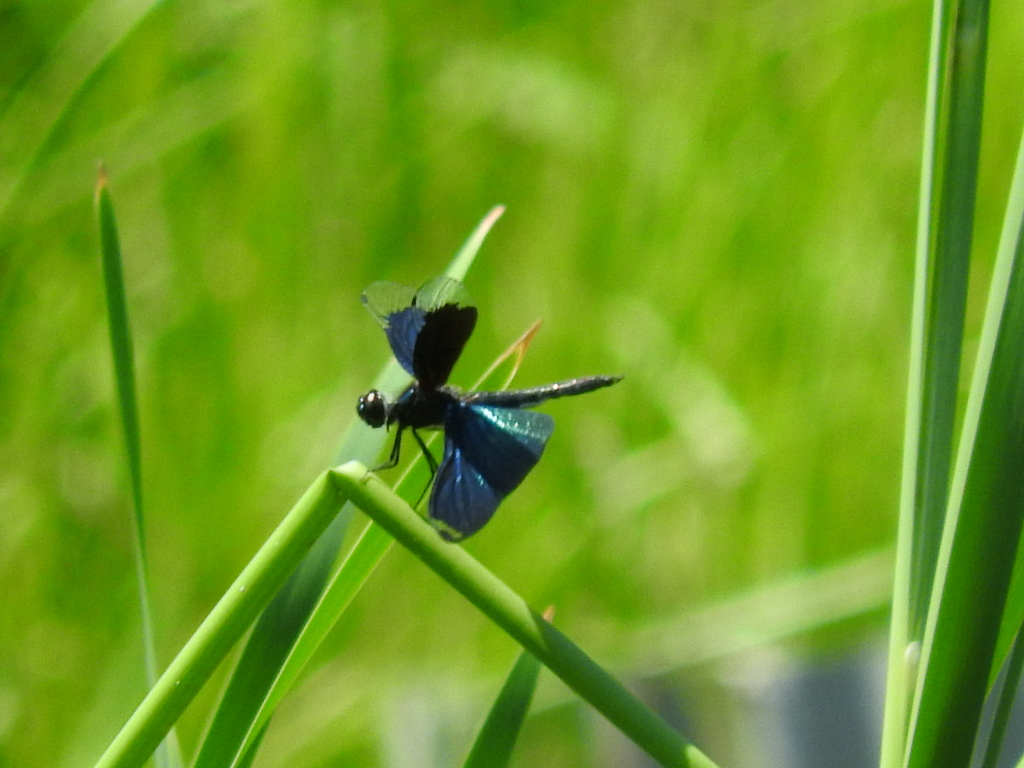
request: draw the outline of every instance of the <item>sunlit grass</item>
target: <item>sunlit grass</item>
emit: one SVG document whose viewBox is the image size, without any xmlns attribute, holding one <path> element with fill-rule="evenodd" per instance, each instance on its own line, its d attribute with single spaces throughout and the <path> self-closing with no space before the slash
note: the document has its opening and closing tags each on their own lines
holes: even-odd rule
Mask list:
<svg viewBox="0 0 1024 768">
<path fill-rule="evenodd" d="M 518 377 L 524 385 L 590 373 L 626 372 L 627 380 L 598 403 L 551 405 L 558 426 L 544 462 L 468 549 L 534 605 L 557 604 L 560 628 L 595 657 L 643 672 L 671 668 L 660 645 L 639 642 L 692 617 L 728 616 L 772 595 L 815 592 L 833 574 L 890 551 L 895 530 L 927 22 L 923 7 L 732 8 L 704 13 L 639 4 L 466 10 L 389 13 L 377 8 L 137 6 L 107 26 L 102 2 L 40 15 L 27 3 L 0 21 L 1 42 L 0 131 L 0 452 L 0 590 L 5 596 L 0 649 L 12 672 L 0 680 L 0 757 L 17 765 L 85 764 L 100 752 L 143 694 L 142 673 L 120 684 L 139 619 L 124 523 L 128 500 L 89 199 L 96 158 L 106 158 L 115 185 L 137 358 L 144 481 L 158 657 L 170 660 L 308 483 L 334 458 L 341 433 L 388 350 L 357 298 L 363 287 L 381 277 L 415 284 L 442 270 L 454 246 L 496 200 L 510 207 L 468 282 L 482 318 L 455 377 L 466 384 L 531 321 L 545 320 Z M 378 718 L 423 680 L 444 679 L 450 687 L 438 705 L 467 743 L 518 649 L 402 552 L 384 562 L 351 606 L 355 628 L 330 633 L 264 744 L 267 763 L 317 762 L 375 753 L 385 727 L 341 727 L 354 718 Z M 879 631 L 882 597 L 874 590 L 881 565 L 862 578 L 873 609 L 852 596 L 828 614 Z M 180 723 L 187 754 L 201 743 L 217 680 Z M 763 636 L 783 646 L 795 632 L 814 646 L 820 616 L 799 614 Z M 555 766 L 580 764 L 587 742 L 569 735 L 547 744 Z M 714 659 L 700 636 L 682 658 Z M 997 106 L 1016 103 L 997 81 L 990 93 Z M 369 669 L 378 695 L 352 689 Z M 1005 153 L 986 161 L 984 168 L 1013 165 Z M 969 329 L 982 313 L 968 305 Z"/>
</svg>

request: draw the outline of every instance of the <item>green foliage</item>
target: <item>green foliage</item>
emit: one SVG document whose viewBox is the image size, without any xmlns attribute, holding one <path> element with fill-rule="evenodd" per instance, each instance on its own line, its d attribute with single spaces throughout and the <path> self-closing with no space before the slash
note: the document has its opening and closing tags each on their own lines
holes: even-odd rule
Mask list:
<svg viewBox="0 0 1024 768">
<path fill-rule="evenodd" d="M 826 572 L 890 547 L 894 537 L 928 17 L 919 4 L 586 4 L 431 6 L 91 2 L 11 4 L 0 17 L 0 486 L 0 764 L 90 765 L 144 695 L 132 546 L 125 527 L 132 491 L 124 468 L 89 200 L 96 158 L 106 160 L 116 189 L 136 359 L 156 656 L 171 660 L 305 487 L 333 458 L 356 401 L 388 355 L 379 331 L 357 301 L 361 288 L 380 277 L 414 284 L 440 271 L 469 227 L 498 200 L 510 206 L 468 282 L 482 318 L 455 376 L 464 384 L 537 317 L 546 320 L 518 377 L 524 385 L 589 373 L 626 372 L 625 382 L 589 404 L 552 404 L 558 427 L 544 462 L 467 549 L 533 604 L 557 604 L 563 631 L 608 667 L 668 674 L 689 659 L 711 659 L 705 637 L 675 633 L 693 617 L 738 616 L 739 595 L 784 595 L 791 576 Z M 432 738 L 416 745 L 425 766 L 457 760 L 515 650 L 513 642 L 397 549 L 365 581 L 343 582 L 336 595 L 351 617 L 308 649 L 310 665 L 261 739 L 265 764 L 378 764 L 423 725 Z M 1020 78 L 990 76 L 974 242 L 981 277 L 989 269 L 1005 187 Z M 811 651 L 880 630 L 882 598 L 801 611 L 770 639 Z M 593 763 L 588 732 L 526 726 L 522 754 L 545 753 L 554 767 Z M 991 44 L 991 73 L 1015 73 L 1020 9 L 1007 8 Z M 224 681 L 216 677 L 179 721 L 183 744 L 194 753 Z M 965 349 L 972 356 L 981 316 L 981 293 L 967 293 Z M 868 585 L 889 568 L 885 557 L 866 557 Z M 400 716 L 428 690 L 430 715 Z M 1014 633 L 1003 625 L 996 658 L 1006 657 Z M 541 683 L 540 707 L 559 696 Z M 666 657 L 669 638 L 689 643 Z"/>
<path fill-rule="evenodd" d="M 967 280 L 972 250 L 990 14 L 986 0 L 935 3 L 925 142 L 903 495 L 892 624 L 882 766 L 969 766 L 975 753 L 994 766 L 1020 673 L 1019 648 L 1014 651 L 998 690 L 991 689 L 1021 628 L 1020 593 L 1024 585 L 1014 571 L 1022 533 L 1024 438 L 1024 403 L 1020 395 L 1024 372 L 1020 341 L 1024 328 L 1024 139 L 1009 199 L 954 470 L 951 450 Z M 994 726 L 987 725 L 982 710 L 987 696 L 997 696 Z"/>
<path fill-rule="evenodd" d="M 135 567 L 141 612 L 146 679 L 150 688 L 156 683 L 160 670 L 156 654 L 149 592 L 141 466 L 141 442 L 138 421 L 133 349 L 125 295 L 122 264 L 116 221 L 105 172 L 101 167 L 96 199 L 104 281 L 106 292 L 111 345 L 125 446 L 125 457 L 131 480 L 134 520 Z M 174 768 L 183 764 L 174 730 L 157 751 L 158 768 Z"/>
<path fill-rule="evenodd" d="M 527 651 L 522 651 L 488 715 L 462 768 L 505 768 L 511 760 L 516 741 L 530 707 L 541 665 L 539 661 Z"/>
</svg>

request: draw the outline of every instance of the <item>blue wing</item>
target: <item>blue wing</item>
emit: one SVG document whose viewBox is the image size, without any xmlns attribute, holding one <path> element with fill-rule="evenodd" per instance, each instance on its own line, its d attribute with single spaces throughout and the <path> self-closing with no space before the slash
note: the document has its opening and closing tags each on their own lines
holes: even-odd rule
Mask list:
<svg viewBox="0 0 1024 768">
<path fill-rule="evenodd" d="M 412 288 L 389 281 L 379 281 L 369 285 L 362 295 L 362 302 L 385 331 L 388 340 L 396 359 L 409 374 L 415 376 L 413 369 L 413 356 L 416 340 L 425 321 L 426 311 L 414 305 L 414 301 L 416 293 Z"/>
<path fill-rule="evenodd" d="M 517 487 L 539 460 L 554 428 L 554 421 L 549 415 L 519 409 L 455 402 L 450 407 L 445 419 L 445 448 L 429 503 L 429 516 L 440 523 L 442 536 L 449 540 L 457 540 L 473 534 L 487 523 L 502 500 Z"/>
<path fill-rule="evenodd" d="M 362 301 L 384 330 L 396 359 L 405 370 L 427 388 L 432 389 L 445 383 L 474 327 L 477 313 L 467 292 L 460 282 L 444 275 L 428 280 L 418 291 L 390 281 L 379 281 L 372 284 L 363 292 Z"/>
</svg>

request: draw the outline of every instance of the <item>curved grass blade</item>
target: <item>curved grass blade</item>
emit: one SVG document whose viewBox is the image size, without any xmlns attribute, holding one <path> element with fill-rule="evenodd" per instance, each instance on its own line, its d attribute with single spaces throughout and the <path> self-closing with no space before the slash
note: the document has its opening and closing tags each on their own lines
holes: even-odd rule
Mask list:
<svg viewBox="0 0 1024 768">
<path fill-rule="evenodd" d="M 251 758 L 252 745 L 269 721 L 271 715 L 305 666 L 389 549 L 395 540 L 379 526 L 371 523 L 362 533 L 332 578 L 264 700 L 233 763 L 233 768 L 242 768 L 243 755 Z M 518 368 L 526 349 L 539 327 L 539 321 L 531 325 L 488 369 L 473 388 L 507 388 Z M 417 455 L 405 470 L 395 486 L 396 492 L 410 504 L 414 503 L 430 478 L 422 455 Z M 437 434 L 428 437 L 426 442 L 429 448 Z"/>
<path fill-rule="evenodd" d="M 351 509 L 347 504 L 345 510 L 316 545 L 258 621 L 233 673 L 195 761 L 195 768 L 218 768 L 225 765 L 240 765 L 254 757 L 253 751 L 277 704 L 311 654 L 385 553 L 391 541 L 376 533 L 364 532 L 347 561 L 344 578 L 330 577 L 351 518 Z M 339 461 L 355 457 L 370 461 L 379 456 L 386 438 L 384 430 L 373 430 L 354 418 L 341 447 Z M 497 205 L 478 225 L 444 273 L 461 281 L 475 258 L 487 234 L 505 209 Z M 373 386 L 390 394 L 398 393 L 408 385 L 410 377 L 392 359 Z M 312 624 L 308 644 L 296 652 L 296 644 Z M 323 610 L 329 621 L 313 620 Z M 281 673 L 291 657 L 295 659 L 285 675 Z"/>
<path fill-rule="evenodd" d="M 443 274 L 463 282 L 466 275 L 491 229 L 505 211 L 505 205 L 495 205 L 483 218 L 457 253 Z"/>
<path fill-rule="evenodd" d="M 347 498 L 325 472 L 318 477 L 278 526 L 171 663 L 96 764 L 96 768 L 132 768 L 143 765 L 160 741 L 209 677 L 306 554 L 339 512 Z"/>
<path fill-rule="evenodd" d="M 194 763 L 196 767 L 226 765 L 231 761 L 248 732 L 265 694 L 288 655 L 297 636 L 317 602 L 351 519 L 351 509 L 346 505 L 261 613 L 234 669 Z"/>
<path fill-rule="evenodd" d="M 532 700 L 541 666 L 540 661 L 524 649 L 517 660 L 484 723 L 462 768 L 503 768 L 509 764 L 514 747 Z M 544 612 L 543 617 L 547 622 L 552 622 L 554 610 L 550 608 Z"/>
<path fill-rule="evenodd" d="M 141 462 L 141 442 L 138 422 L 133 350 L 128 314 L 118 232 L 105 169 L 100 167 L 96 190 L 96 204 L 112 355 L 133 501 L 134 559 L 141 614 L 145 669 L 148 686 L 152 688 L 159 676 L 148 582 L 148 561 L 146 551 Z M 157 766 L 171 768 L 182 765 L 180 747 L 174 730 L 157 751 Z"/>
<path fill-rule="evenodd" d="M 461 547 L 449 544 L 403 500 L 358 462 L 350 462 L 329 473 L 334 482 L 359 508 L 510 635 L 661 765 L 683 768 L 714 768 L 715 764 L 639 700 L 574 644 L 529 607 L 523 600 Z"/>
</svg>

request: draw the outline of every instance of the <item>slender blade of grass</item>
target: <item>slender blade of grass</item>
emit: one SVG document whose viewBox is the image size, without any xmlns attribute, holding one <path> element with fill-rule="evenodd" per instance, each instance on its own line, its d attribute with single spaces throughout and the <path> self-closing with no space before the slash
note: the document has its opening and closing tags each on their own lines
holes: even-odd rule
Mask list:
<svg viewBox="0 0 1024 768">
<path fill-rule="evenodd" d="M 232 760 L 250 727 L 268 688 L 287 657 L 297 636 L 317 602 L 351 519 L 351 509 L 346 505 L 262 612 L 233 671 L 195 761 L 196 768 L 226 765 Z"/>
<path fill-rule="evenodd" d="M 96 764 L 96 768 L 132 768 L 142 765 L 212 673 L 301 561 L 304 556 L 337 516 L 346 499 L 329 477 L 328 473 L 323 473 L 314 482 L 278 526 L 171 663 Z"/>
<path fill-rule="evenodd" d="M 347 507 L 332 525 L 260 617 L 233 673 L 195 761 L 195 768 L 217 768 L 252 759 L 257 737 L 264 731 L 276 705 L 309 657 L 384 555 L 389 543 L 375 534 L 361 536 L 353 557 L 347 559 L 343 577 L 329 580 L 351 518 L 351 508 Z M 340 453 L 339 461 L 355 457 L 370 461 L 380 454 L 386 438 L 384 430 L 372 430 L 356 420 L 347 432 Z M 499 206 L 491 210 L 480 223 L 454 258 L 445 274 L 462 280 L 492 227 L 505 209 Z M 392 360 L 375 382 L 375 388 L 396 395 L 409 384 L 410 377 Z M 315 619 L 308 644 L 295 655 L 295 645 Z M 285 663 L 294 656 L 295 661 L 286 675 L 281 676 Z M 318 605 L 328 613 L 318 616 Z"/>
<path fill-rule="evenodd" d="M 146 677 L 149 688 L 156 684 L 159 674 L 148 580 L 148 561 L 146 551 L 141 459 L 141 444 L 135 384 L 133 348 L 128 313 L 119 239 L 114 211 L 105 170 L 101 166 L 96 191 L 96 205 L 100 236 L 101 258 L 108 312 L 108 322 L 118 399 L 133 500 L 133 549 L 137 588 L 139 596 Z M 182 765 L 180 747 L 173 728 L 168 738 L 157 751 L 157 764 L 163 768 L 173 768 Z"/>
<path fill-rule="evenodd" d="M 930 175 L 934 187 L 922 201 L 921 213 L 925 218 L 918 235 L 919 261 L 923 306 L 923 337 L 917 352 L 921 355 L 916 422 L 915 448 L 912 496 L 907 500 L 913 507 L 912 550 L 910 570 L 909 639 L 919 641 L 923 633 L 948 495 L 968 281 L 981 119 L 974 125 L 963 119 L 956 121 L 953 114 L 958 105 L 966 110 L 965 100 L 957 100 L 948 83 L 938 81 L 935 147 L 931 149 L 934 166 Z M 940 45 L 950 46 L 949 12 L 944 8 L 939 17 Z M 942 46 L 936 54 L 941 65 L 949 50 Z M 966 188 L 969 201 L 960 199 Z M 967 146 L 964 152 L 958 154 L 955 148 Z M 930 209 L 924 210 L 925 199 Z"/>
<path fill-rule="evenodd" d="M 304 626 L 272 683 L 264 695 L 255 714 L 251 717 L 249 726 L 230 763 L 233 768 L 242 768 L 253 760 L 259 742 L 269 723 L 271 716 L 302 670 L 382 559 L 393 543 L 393 538 L 377 525 L 369 525 L 362 533 L 323 592 L 320 600 Z"/>
<path fill-rule="evenodd" d="M 1024 663 L 1024 637 L 1019 631 L 1014 640 L 1009 658 L 1006 665 L 1006 673 L 999 691 L 991 729 L 985 747 L 980 768 L 997 768 L 1003 742 L 1011 711 L 1016 699 Z"/>
<path fill-rule="evenodd" d="M 1024 373 L 1024 269 L 1024 249 L 1018 244 L 1007 283 L 993 285 L 989 316 L 984 333 L 964 427 L 964 433 L 936 581 L 937 599 L 930 616 L 922 658 L 922 676 L 915 699 L 908 766 L 966 765 L 981 716 L 981 710 L 995 660 L 996 646 L 1022 530 L 1021 510 L 1024 506 Z"/>
<path fill-rule="evenodd" d="M 638 699 L 542 617 L 530 609 L 523 600 L 461 547 L 445 542 L 429 524 L 361 463 L 350 462 L 331 472 L 332 478 L 360 509 L 518 642 L 639 746 L 663 766 L 714 768 L 714 763 Z"/>
<path fill-rule="evenodd" d="M 534 694 L 541 666 L 540 662 L 528 651 L 523 650 L 512 669 L 490 711 L 462 768 L 503 768 L 509 764 L 513 750 Z M 553 611 L 549 610 L 544 613 L 545 620 L 551 621 Z"/>
<path fill-rule="evenodd" d="M 930 614 L 922 659 L 922 674 L 915 701 L 907 765 L 966 765 L 979 725 L 983 701 L 998 663 L 997 648 L 1002 627 L 1007 628 L 1006 605 L 1022 530 L 1021 510 L 1024 505 L 1024 392 L 1024 348 L 1019 341 L 1024 335 L 1024 217 L 1016 181 L 1015 194 L 1011 201 L 989 297 L 987 312 L 970 394 L 936 580 L 936 601 Z"/>
<path fill-rule="evenodd" d="M 1003 227 L 1001 234 L 997 266 L 993 278 L 993 285 L 1008 282 L 1008 278 L 1001 273 L 1012 263 L 1012 256 L 1024 235 L 1022 228 L 1024 220 L 1024 132 L 1022 134 Z M 990 683 L 994 681 L 996 672 L 1001 666 L 1015 643 L 1019 642 L 1018 637 L 1024 621 L 1024 558 L 1018 558 L 1011 581 L 1010 591 L 1000 630 Z"/>
<path fill-rule="evenodd" d="M 915 551 L 916 515 L 918 508 L 919 466 L 924 414 L 924 350 L 926 346 L 926 312 L 932 254 L 933 204 L 937 193 L 938 153 L 938 134 L 944 100 L 942 87 L 948 43 L 947 1 L 935 0 L 933 7 L 918 213 L 918 218 L 906 412 L 905 416 L 900 509 L 893 591 L 880 764 L 881 768 L 894 768 L 902 763 L 905 746 L 907 719 L 916 666 L 909 663 L 906 655 L 912 639 L 912 576 L 921 572 L 913 566 Z"/>
<path fill-rule="evenodd" d="M 881 761 L 881 766 L 896 766 L 903 760 L 907 731 L 907 719 L 917 671 L 917 657 L 925 625 L 947 506 L 974 214 L 984 74 L 986 10 L 964 13 L 953 0 L 935 0 L 933 14 L 919 206 L 908 396 L 905 425 L 903 472 Z"/>
<path fill-rule="evenodd" d="M 987 38 L 988 2 L 965 0 L 952 17 L 951 62 L 948 73 L 948 114 L 939 135 L 939 160 L 942 165 L 931 230 L 933 256 L 929 270 L 925 312 L 927 336 L 924 347 L 921 435 L 916 494 L 914 547 L 911 577 L 911 638 L 920 640 L 926 619 L 949 492 L 956 407 L 973 229 L 980 146 Z"/>
</svg>

